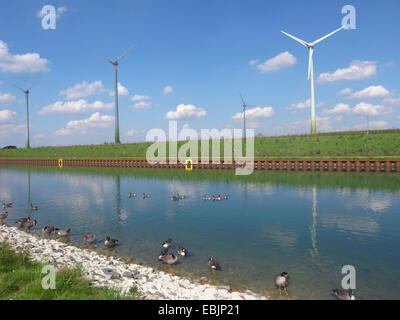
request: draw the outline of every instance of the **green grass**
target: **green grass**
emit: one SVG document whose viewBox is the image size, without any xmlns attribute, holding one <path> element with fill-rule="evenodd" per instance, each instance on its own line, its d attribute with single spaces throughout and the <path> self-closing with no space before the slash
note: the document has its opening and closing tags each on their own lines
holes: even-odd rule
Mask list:
<svg viewBox="0 0 400 320">
<path fill-rule="evenodd" d="M 284 160 L 295 159 L 392 159 L 400 158 L 400 128 L 390 130 L 372 130 L 368 132 L 360 131 L 324 133 L 313 135 L 299 135 L 272 137 L 256 137 L 254 142 L 255 150 L 254 159 L 280 159 Z M 148 143 L 136 143 L 134 144 L 112 144 L 57 147 L 44 147 L 28 149 L 0 150 L 0 158 L 13 158 L 80 159 L 145 159 L 147 148 L 152 144 Z M 224 144 L 221 140 L 220 151 L 223 156 Z M 179 141 L 178 148 L 187 142 Z M 211 152 L 211 142 L 209 142 Z"/>
<path fill-rule="evenodd" d="M 41 283 L 43 278 L 46 274 L 41 273 L 42 269 L 45 264 L 31 261 L 27 253 L 17 253 L 11 250 L 8 245 L 0 243 L 0 299 L 5 300 L 13 299 L 14 300 L 106 300 L 137 299 L 137 293 L 134 289 L 129 296 L 122 297 L 119 291 L 112 289 L 103 289 L 91 287 L 88 280 L 83 277 L 81 270 L 77 269 L 61 269 L 56 272 L 56 289 L 43 289 Z"/>
</svg>

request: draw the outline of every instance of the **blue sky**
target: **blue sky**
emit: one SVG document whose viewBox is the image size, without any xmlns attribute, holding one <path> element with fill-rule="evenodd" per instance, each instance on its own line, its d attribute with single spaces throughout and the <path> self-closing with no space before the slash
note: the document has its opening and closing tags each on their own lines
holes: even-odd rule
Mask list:
<svg viewBox="0 0 400 320">
<path fill-rule="evenodd" d="M 168 119 L 177 119 L 179 128 L 242 128 L 240 92 L 253 107 L 249 107 L 247 121 L 249 127 L 264 135 L 275 135 L 309 132 L 310 109 L 307 100 L 311 96 L 307 76 L 308 53 L 306 48 L 282 34 L 283 30 L 311 42 L 341 26 L 343 5 L 353 5 L 356 10 L 356 30 L 343 30 L 315 46 L 314 57 L 318 131 L 352 130 L 365 129 L 368 115 L 370 128 L 398 128 L 400 121 L 399 43 L 397 39 L 400 27 L 398 1 L 349 1 L 287 0 L 277 1 L 203 0 L 69 1 L 41 1 L 5 0 L 0 5 L 0 145 L 11 144 L 23 147 L 25 139 L 25 107 L 23 94 L 10 84 L 28 87 L 39 79 L 43 79 L 30 93 L 31 146 L 113 142 L 114 137 L 113 81 L 113 70 L 110 64 L 96 57 L 96 53 L 113 60 L 134 43 L 134 47 L 119 63 L 119 82 L 123 86 L 119 100 L 121 142 L 145 141 L 146 131 L 152 128 L 168 129 Z M 58 9 L 56 30 L 43 30 L 39 10 L 48 3 Z"/>
</svg>

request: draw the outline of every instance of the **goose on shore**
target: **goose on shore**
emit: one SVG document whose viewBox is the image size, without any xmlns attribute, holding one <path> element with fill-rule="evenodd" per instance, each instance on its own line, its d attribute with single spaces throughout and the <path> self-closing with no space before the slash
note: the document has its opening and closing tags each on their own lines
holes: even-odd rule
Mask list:
<svg viewBox="0 0 400 320">
<path fill-rule="evenodd" d="M 2 220 L 8 217 L 8 212 L 3 212 L 5 213 L 1 213 L 0 216 L 0 220 Z"/>
<path fill-rule="evenodd" d="M 168 248 L 170 247 L 172 243 L 172 239 L 170 238 L 166 240 L 162 245 L 164 248 Z"/>
<path fill-rule="evenodd" d="M 215 270 L 219 270 L 220 268 L 220 266 L 218 262 L 215 258 L 211 257 L 210 257 L 208 261 L 208 265 L 211 269 Z"/>
<path fill-rule="evenodd" d="M 15 221 L 17 222 L 14 223 L 17 223 L 21 225 L 26 222 L 29 221 L 31 221 L 31 218 L 29 217 L 25 217 L 21 218 Z"/>
<path fill-rule="evenodd" d="M 355 297 L 352 289 L 334 289 L 333 292 L 336 297 L 340 300 L 355 300 Z"/>
<path fill-rule="evenodd" d="M 70 228 L 66 229 L 63 229 L 55 228 L 55 232 L 60 236 L 66 236 L 70 233 L 71 229 Z"/>
<path fill-rule="evenodd" d="M 275 284 L 276 288 L 280 290 L 279 292 L 281 292 L 281 290 L 284 290 L 288 295 L 286 288 L 288 287 L 289 283 L 290 276 L 289 275 L 287 272 L 283 272 L 281 273 L 275 277 Z"/>
<path fill-rule="evenodd" d="M 112 239 L 108 236 L 107 236 L 104 243 L 107 248 L 110 248 L 116 246 L 119 241 L 118 239 Z"/>
<path fill-rule="evenodd" d="M 22 228 L 30 230 L 32 227 L 37 225 L 37 221 L 35 220 L 31 221 L 33 220 L 29 220 L 21 224 L 21 226 Z"/>
<path fill-rule="evenodd" d="M 188 251 L 184 248 L 185 247 L 179 246 L 177 250 L 178 254 L 182 256 L 186 256 L 188 255 Z"/>
<path fill-rule="evenodd" d="M 86 242 L 90 243 L 94 242 L 94 241 L 96 238 L 96 236 L 92 234 L 90 234 L 82 233 L 83 238 Z"/>
<path fill-rule="evenodd" d="M 32 211 L 34 211 L 38 210 L 38 206 L 31 205 L 33 204 L 31 202 L 30 206 Z"/>
<path fill-rule="evenodd" d="M 42 230 L 43 233 L 50 234 L 55 232 L 56 230 L 57 229 L 53 226 L 45 226 Z"/>
<path fill-rule="evenodd" d="M 161 256 L 160 262 L 161 260 L 164 263 L 171 265 L 175 263 L 178 259 L 174 254 L 168 254 Z"/>
</svg>

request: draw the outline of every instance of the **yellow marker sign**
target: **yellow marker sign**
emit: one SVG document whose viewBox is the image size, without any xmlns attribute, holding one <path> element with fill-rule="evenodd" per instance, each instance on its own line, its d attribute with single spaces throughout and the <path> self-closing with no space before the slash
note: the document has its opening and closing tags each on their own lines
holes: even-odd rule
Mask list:
<svg viewBox="0 0 400 320">
<path fill-rule="evenodd" d="M 58 159 L 58 165 L 61 169 L 63 166 L 63 159 Z"/>
<path fill-rule="evenodd" d="M 192 161 L 191 159 L 187 159 L 186 161 L 185 159 L 185 170 L 188 171 L 192 171 L 193 168 Z"/>
</svg>

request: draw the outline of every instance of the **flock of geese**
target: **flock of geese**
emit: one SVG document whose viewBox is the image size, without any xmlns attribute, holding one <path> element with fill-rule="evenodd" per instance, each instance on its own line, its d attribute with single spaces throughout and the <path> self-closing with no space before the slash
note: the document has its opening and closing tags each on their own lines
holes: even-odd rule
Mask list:
<svg viewBox="0 0 400 320">
<path fill-rule="evenodd" d="M 172 244 L 172 239 L 170 238 L 162 243 L 162 250 L 158 257 L 159 261 L 169 265 L 173 265 L 178 261 L 178 257 L 173 253 L 169 253 L 169 250 Z M 290 275 L 286 272 L 282 272 L 276 276 L 274 282 L 275 286 L 279 291 L 279 295 L 283 291 L 288 295 L 286 288 L 289 286 Z M 350 289 L 334 289 L 333 294 L 340 300 L 355 300 L 354 292 Z M 62 229 L 52 226 L 45 226 L 42 230 L 43 233 L 49 235 L 53 233 L 62 236 L 69 236 L 71 229 Z M 29 217 L 24 217 L 14 221 L 23 229 L 28 230 L 37 225 L 37 221 L 33 220 Z M 221 266 L 213 256 L 208 259 L 208 267 L 213 270 L 221 270 Z M 118 245 L 119 240 L 110 238 L 110 236 L 106 236 L 104 243 L 106 248 L 111 248 Z M 216 201 L 228 199 L 228 195 L 211 196 L 203 196 L 203 201 Z M 96 236 L 94 234 L 82 233 L 83 240 L 91 245 L 96 240 Z M 188 250 L 181 246 L 178 246 L 177 251 L 178 256 L 188 257 Z M 185 199 L 185 196 L 179 194 L 171 197 L 172 202 Z M 0 214 L 0 225 L 9 216 L 7 211 Z M 3 209 L 12 208 L 13 203 L 3 203 Z M 30 203 L 31 211 L 37 211 L 38 207 L 31 204 Z M 127 194 L 129 198 L 136 197 L 136 193 L 131 193 Z M 143 193 L 143 199 L 150 198 L 150 194 Z"/>
</svg>

